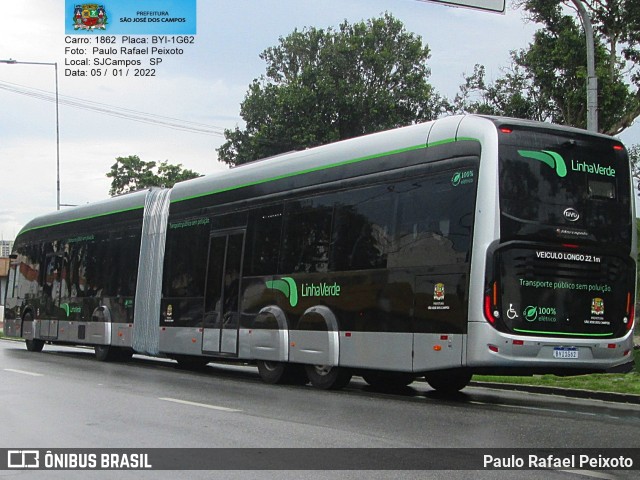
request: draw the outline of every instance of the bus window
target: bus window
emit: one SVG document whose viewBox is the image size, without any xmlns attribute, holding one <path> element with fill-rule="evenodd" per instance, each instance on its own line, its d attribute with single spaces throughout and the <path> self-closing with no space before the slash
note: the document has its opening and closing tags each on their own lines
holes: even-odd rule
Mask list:
<svg viewBox="0 0 640 480">
<path fill-rule="evenodd" d="M 267 206 L 254 211 L 250 215 L 248 237 L 246 251 L 245 270 L 247 275 L 267 275 L 275 273 L 277 269 L 281 240 L 281 236 L 283 213 L 283 205 Z"/>
<path fill-rule="evenodd" d="M 390 205 L 389 192 L 386 185 L 358 189 L 341 195 L 338 199 L 335 211 L 331 255 L 331 270 L 353 270 L 377 268 L 385 268 L 387 261 L 387 253 L 392 231 L 393 205 Z"/>
<path fill-rule="evenodd" d="M 206 263 L 210 226 L 208 217 L 200 219 L 179 221 L 170 223 L 167 236 L 164 271 L 164 296 L 169 297 L 200 297 L 204 296 L 206 269 Z"/>
<path fill-rule="evenodd" d="M 630 216 L 629 173 L 626 153 L 622 150 L 614 150 L 612 140 L 567 133 L 560 135 L 537 131 L 515 131 L 507 135 L 502 135 L 499 153 L 501 227 L 502 239 L 519 238 L 556 240 L 560 237 L 589 242 L 615 243 L 629 245 L 631 233 Z"/>
<path fill-rule="evenodd" d="M 333 206 L 323 197 L 291 202 L 285 205 L 285 228 L 283 253 L 281 261 L 281 272 L 324 272 L 328 271 Z"/>
</svg>

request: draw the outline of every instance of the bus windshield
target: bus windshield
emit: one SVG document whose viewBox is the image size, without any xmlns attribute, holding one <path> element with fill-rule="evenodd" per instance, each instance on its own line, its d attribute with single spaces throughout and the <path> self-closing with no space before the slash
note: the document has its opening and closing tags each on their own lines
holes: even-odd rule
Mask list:
<svg viewBox="0 0 640 480">
<path fill-rule="evenodd" d="M 551 131 L 514 128 L 511 133 L 501 133 L 499 156 L 500 183 L 501 233 L 502 240 L 521 238 L 544 240 L 572 239 L 579 243 L 598 243 L 630 245 L 631 235 L 630 203 L 631 199 L 630 182 L 627 155 L 621 145 L 613 140 L 568 132 L 564 132 L 560 135 Z"/>
</svg>

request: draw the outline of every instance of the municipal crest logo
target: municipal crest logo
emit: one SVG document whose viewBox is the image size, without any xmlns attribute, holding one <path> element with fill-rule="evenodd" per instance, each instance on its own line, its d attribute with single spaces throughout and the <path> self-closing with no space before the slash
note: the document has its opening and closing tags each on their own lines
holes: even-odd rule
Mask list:
<svg viewBox="0 0 640 480">
<path fill-rule="evenodd" d="M 597 297 L 592 299 L 591 310 L 591 314 L 594 315 L 604 315 L 604 302 L 602 298 Z"/>
<path fill-rule="evenodd" d="M 91 3 L 85 4 L 75 4 L 74 11 L 72 22 L 73 22 L 74 30 L 86 30 L 90 31 L 97 30 L 106 30 L 107 23 L 108 19 L 105 7 L 104 5 Z"/>
<path fill-rule="evenodd" d="M 434 300 L 436 301 L 440 301 L 444 300 L 445 296 L 445 285 L 442 283 L 436 283 L 434 287 Z"/>
</svg>

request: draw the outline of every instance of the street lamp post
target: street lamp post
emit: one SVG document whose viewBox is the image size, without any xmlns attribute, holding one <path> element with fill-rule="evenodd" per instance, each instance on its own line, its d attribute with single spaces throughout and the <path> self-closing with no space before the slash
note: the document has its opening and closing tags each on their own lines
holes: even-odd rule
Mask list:
<svg viewBox="0 0 640 480">
<path fill-rule="evenodd" d="M 48 62 L 25 62 L 12 59 L 0 60 L 0 63 L 12 64 L 37 65 L 54 66 L 55 72 L 55 95 L 56 117 L 56 209 L 60 211 L 60 151 L 59 128 L 59 100 L 58 77 L 58 73 L 57 62 L 52 63 Z"/>
<path fill-rule="evenodd" d="M 585 32 L 586 40 L 587 64 L 587 130 L 594 132 L 598 132 L 598 107 L 597 90 L 598 80 L 595 71 L 595 58 L 594 37 L 593 28 L 590 17 L 584 5 L 581 0 L 572 0 L 577 9 L 582 21 Z"/>
</svg>

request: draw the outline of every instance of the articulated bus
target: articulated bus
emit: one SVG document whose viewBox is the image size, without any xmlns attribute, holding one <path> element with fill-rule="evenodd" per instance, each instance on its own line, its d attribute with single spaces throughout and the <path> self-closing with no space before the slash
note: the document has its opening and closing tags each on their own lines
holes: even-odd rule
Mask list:
<svg viewBox="0 0 640 480">
<path fill-rule="evenodd" d="M 308 383 L 323 389 L 340 389 L 356 374 L 375 386 L 403 386 L 423 376 L 434 389 L 453 392 L 465 387 L 474 373 L 512 375 L 547 373 L 563 375 L 631 370 L 632 362 L 636 269 L 635 206 L 627 152 L 617 139 L 576 129 L 514 119 L 463 114 L 266 159 L 177 184 L 172 189 L 150 189 L 39 217 L 25 226 L 14 243 L 6 303 L 5 335 L 24 338 L 29 351 L 40 351 L 45 344 L 92 345 L 99 360 L 127 360 L 135 353 L 171 358 L 190 368 L 218 360 L 255 364 L 263 380 L 270 383 Z"/>
</svg>

